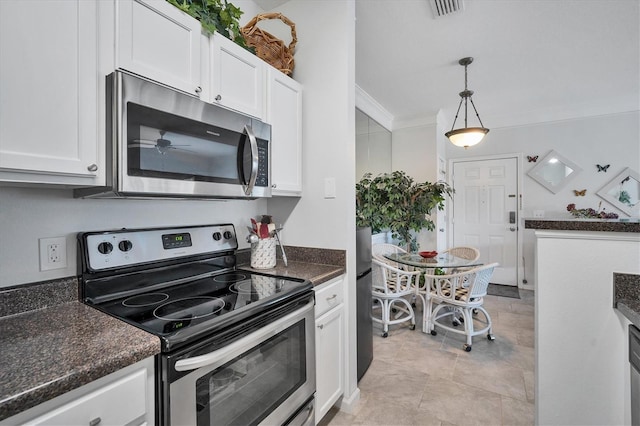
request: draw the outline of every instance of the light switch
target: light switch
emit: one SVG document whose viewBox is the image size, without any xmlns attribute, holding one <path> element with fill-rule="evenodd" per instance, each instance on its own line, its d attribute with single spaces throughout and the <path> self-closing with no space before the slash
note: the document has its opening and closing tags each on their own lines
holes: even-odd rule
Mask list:
<svg viewBox="0 0 640 426">
<path fill-rule="evenodd" d="M 331 177 L 329 179 L 329 177 L 324 179 L 324 198 L 327 199 L 331 199 L 336 198 L 336 185 L 335 178 Z"/>
</svg>

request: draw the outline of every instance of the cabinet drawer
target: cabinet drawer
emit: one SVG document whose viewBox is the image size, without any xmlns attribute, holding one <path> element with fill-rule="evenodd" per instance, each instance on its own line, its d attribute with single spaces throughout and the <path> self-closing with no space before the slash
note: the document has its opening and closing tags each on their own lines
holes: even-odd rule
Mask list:
<svg viewBox="0 0 640 426">
<path fill-rule="evenodd" d="M 316 296 L 315 316 L 316 318 L 343 302 L 344 296 L 344 279 L 340 279 L 321 286 L 315 290 Z"/>
<path fill-rule="evenodd" d="M 29 425 L 88 425 L 99 421 L 99 425 L 124 425 L 144 416 L 146 412 L 146 370 L 140 370 L 77 399 L 27 423 Z"/>
</svg>

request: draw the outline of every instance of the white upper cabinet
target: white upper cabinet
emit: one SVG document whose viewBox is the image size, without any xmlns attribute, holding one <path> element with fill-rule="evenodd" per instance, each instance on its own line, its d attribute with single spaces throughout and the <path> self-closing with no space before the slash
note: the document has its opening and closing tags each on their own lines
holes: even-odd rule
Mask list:
<svg viewBox="0 0 640 426">
<path fill-rule="evenodd" d="M 214 33 L 213 38 L 210 62 L 211 96 L 211 101 L 232 109 L 255 117 L 259 119 L 264 119 L 264 83 L 265 63 L 259 58 L 220 34 Z"/>
<path fill-rule="evenodd" d="M 97 2 L 85 0 L 51 2 L 47 1 L 20 1 L 0 0 L 0 180 L 7 182 L 67 184 L 71 186 L 104 184 L 104 172 L 102 152 L 104 148 L 104 115 L 103 97 L 98 94 L 104 92 L 104 83 L 98 71 L 100 22 Z"/>
<path fill-rule="evenodd" d="M 127 70 L 199 97 L 202 90 L 201 71 L 201 26 L 200 22 L 164 0 L 116 0 L 118 44 L 117 63 L 118 68 Z"/>
<path fill-rule="evenodd" d="M 268 67 L 267 89 L 267 100 L 266 121 L 272 125 L 272 194 L 283 196 L 298 196 L 302 194 L 302 86 L 297 82 L 271 66 Z"/>
</svg>

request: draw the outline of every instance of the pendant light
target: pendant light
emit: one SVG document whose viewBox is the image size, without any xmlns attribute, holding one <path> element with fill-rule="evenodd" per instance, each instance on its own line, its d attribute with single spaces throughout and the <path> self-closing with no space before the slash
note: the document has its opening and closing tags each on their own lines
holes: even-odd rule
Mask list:
<svg viewBox="0 0 640 426">
<path fill-rule="evenodd" d="M 459 93 L 461 98 L 454 120 L 451 131 L 444 134 L 454 145 L 466 148 L 473 146 L 479 143 L 489 131 L 489 129 L 484 127 L 472 99 L 473 91 L 467 89 L 467 66 L 473 62 L 473 57 L 466 57 L 459 60 L 459 64 L 465 67 L 465 90 Z M 481 127 L 467 127 L 467 106 L 469 100 L 475 112 Z M 454 129 L 459 112 L 464 101 L 464 128 Z"/>
</svg>

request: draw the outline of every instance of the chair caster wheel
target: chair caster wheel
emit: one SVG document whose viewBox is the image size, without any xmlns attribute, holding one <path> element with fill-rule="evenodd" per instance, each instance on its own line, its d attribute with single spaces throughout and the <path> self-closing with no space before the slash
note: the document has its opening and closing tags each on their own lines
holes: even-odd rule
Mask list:
<svg viewBox="0 0 640 426">
<path fill-rule="evenodd" d="M 465 344 L 463 347 L 466 352 L 470 352 L 472 349 L 471 345 L 469 345 Z"/>
<path fill-rule="evenodd" d="M 388 333 L 386 332 L 385 331 L 382 335 L 383 338 L 387 338 L 388 337 Z"/>
<path fill-rule="evenodd" d="M 413 324 L 410 326 L 410 330 L 415 330 L 416 326 L 417 325 Z"/>
<path fill-rule="evenodd" d="M 411 304 L 412 308 L 416 308 L 416 303 L 414 302 L 412 303 Z"/>
<path fill-rule="evenodd" d="M 431 330 L 430 333 L 432 336 L 436 336 L 437 335 L 437 331 L 435 330 Z"/>
<path fill-rule="evenodd" d="M 458 327 L 461 323 L 457 320 L 459 319 L 454 319 L 452 322 L 452 324 L 454 327 Z"/>
<path fill-rule="evenodd" d="M 395 308 L 392 308 L 391 310 L 394 314 L 398 312 L 399 311 Z"/>
<path fill-rule="evenodd" d="M 491 334 L 487 334 L 487 338 L 489 341 L 493 341 L 495 340 L 495 336 L 494 336 Z"/>
</svg>

